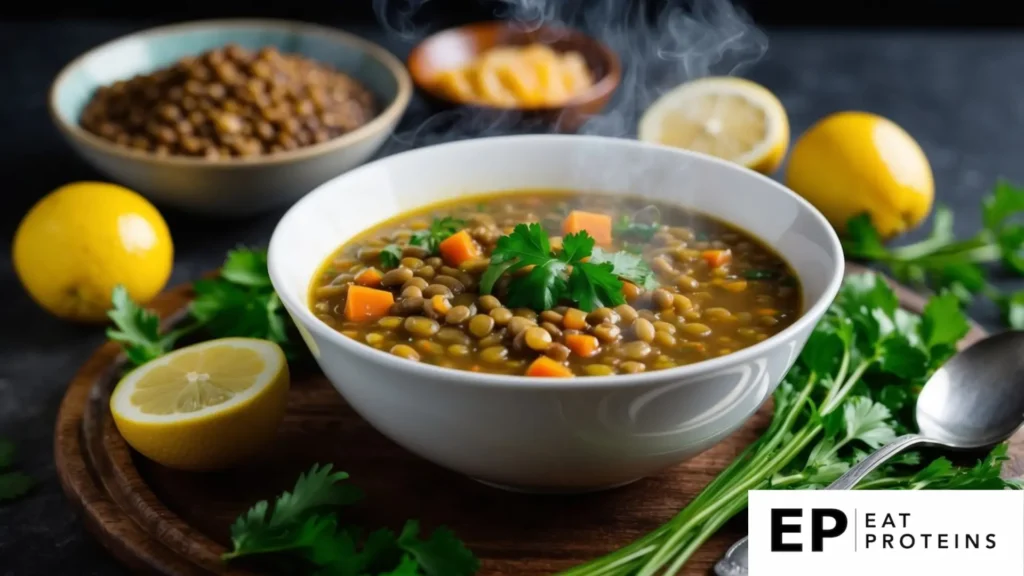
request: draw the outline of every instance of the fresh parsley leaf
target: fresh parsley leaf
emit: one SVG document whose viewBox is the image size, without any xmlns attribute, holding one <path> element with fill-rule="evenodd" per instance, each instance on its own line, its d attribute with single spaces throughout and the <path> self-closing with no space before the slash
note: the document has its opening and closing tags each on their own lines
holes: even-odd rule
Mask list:
<svg viewBox="0 0 1024 576">
<path fill-rule="evenodd" d="M 435 218 L 427 229 L 415 231 L 410 239 L 410 244 L 423 247 L 435 255 L 438 251 L 440 243 L 466 226 L 465 220 L 452 217 L 444 217 L 442 218 Z"/>
<path fill-rule="evenodd" d="M 504 274 L 510 274 L 527 266 L 542 266 L 553 259 L 548 238 L 542 227 L 536 223 L 516 225 L 511 234 L 500 237 L 491 255 L 490 265 L 481 277 L 480 288 L 482 294 L 490 294 L 496 281 Z"/>
<path fill-rule="evenodd" d="M 895 439 L 895 433 L 889 424 L 891 414 L 888 408 L 880 403 L 876 403 L 865 397 L 853 397 L 843 405 L 843 412 L 846 438 L 862 442 L 871 448 L 877 448 Z"/>
<path fill-rule="evenodd" d="M 774 278 L 778 275 L 776 271 L 764 269 L 750 269 L 742 272 L 743 277 L 749 280 L 761 280 Z"/>
<path fill-rule="evenodd" d="M 614 274 L 648 290 L 656 289 L 659 285 L 649 266 L 638 256 L 623 251 L 610 253 L 606 252 L 599 248 L 594 248 L 589 262 L 595 264 L 608 263 L 612 265 Z"/>
<path fill-rule="evenodd" d="M 649 222 L 638 221 L 636 217 L 632 217 L 628 215 L 622 215 L 617 221 L 613 222 L 613 237 L 621 241 L 649 242 L 661 227 L 657 220 Z"/>
<path fill-rule="evenodd" d="M 960 310 L 960 304 L 957 298 L 951 293 L 945 293 L 929 300 L 921 317 L 921 332 L 924 340 L 924 344 L 929 350 L 937 346 L 954 346 L 969 332 L 969 324 Z"/>
<path fill-rule="evenodd" d="M 115 325 L 107 330 L 108 339 L 121 343 L 130 362 L 138 366 L 170 352 L 178 341 L 186 335 L 201 329 L 207 338 L 246 337 L 270 340 L 280 344 L 291 360 L 297 356 L 297 349 L 289 333 L 291 321 L 272 287 L 266 267 L 266 250 L 239 248 L 228 253 L 220 274 L 215 278 L 198 280 L 192 285 L 195 296 L 189 307 L 189 318 L 179 323 L 177 328 L 165 334 L 160 334 L 160 324 L 158 316 L 135 303 L 122 286 L 116 286 L 112 294 L 112 309 L 107 313 Z"/>
<path fill-rule="evenodd" d="M 1017 330 L 1024 329 L 1024 289 L 1013 293 L 1000 301 L 1007 324 L 1012 328 Z"/>
<path fill-rule="evenodd" d="M 883 243 L 880 236 L 872 224 L 869 214 L 863 213 L 850 219 L 847 224 L 847 232 L 843 242 L 844 252 L 849 256 L 857 258 L 872 259 L 884 258 L 888 252 Z"/>
<path fill-rule="evenodd" d="M 498 279 L 505 274 L 512 274 L 528 266 L 533 267 L 525 275 L 515 276 L 509 285 L 508 298 L 510 306 L 531 308 L 540 311 L 551 309 L 561 300 L 568 299 L 586 311 L 605 306 L 614 306 L 625 302 L 619 276 L 650 286 L 653 279 L 645 278 L 649 271 L 639 258 L 625 253 L 608 254 L 594 248 L 595 240 L 584 231 L 566 235 L 563 239 L 562 248 L 557 255 L 552 254 L 547 234 L 538 223 L 516 225 L 511 234 L 499 238 L 491 256 L 490 266 L 483 274 L 480 285 L 482 294 L 490 293 Z"/>
<path fill-rule="evenodd" d="M 841 338 L 834 332 L 827 330 L 815 330 L 809 337 L 803 351 L 799 359 L 808 369 L 817 374 L 830 374 L 839 366 L 844 348 L 844 344 Z"/>
<path fill-rule="evenodd" d="M 230 529 L 234 550 L 226 555 L 228 559 L 267 551 L 272 548 L 279 548 L 282 540 L 290 539 L 294 542 L 306 542 L 315 534 L 327 528 L 315 515 L 327 508 L 349 505 L 361 499 L 363 494 L 359 489 L 342 482 L 349 477 L 345 472 L 332 472 L 332 465 L 314 465 L 307 473 L 301 474 L 292 492 L 285 492 L 276 499 L 272 511 L 267 501 L 259 501 L 249 511 L 238 518 Z"/>
<path fill-rule="evenodd" d="M 1019 214 L 1024 212 L 1024 188 L 1018 187 L 1006 180 L 1000 179 L 996 184 L 992 194 L 984 199 L 982 203 L 982 218 L 984 227 L 991 231 L 998 232 L 1006 223 Z"/>
<path fill-rule="evenodd" d="M 540 311 L 552 309 L 567 290 L 567 284 L 563 274 L 567 264 L 555 259 L 551 259 L 543 264 L 535 265 L 526 275 L 514 278 L 509 285 L 508 298 L 509 306 L 530 308 Z"/>
<path fill-rule="evenodd" d="M 394 268 L 398 267 L 402 258 L 402 250 L 397 244 L 389 244 L 382 249 L 379 257 L 382 266 L 386 268 Z"/>
<path fill-rule="evenodd" d="M 585 230 L 580 232 L 566 235 L 563 239 L 563 245 L 562 250 L 558 257 L 564 262 L 572 264 L 591 257 L 595 251 L 595 241 Z"/>
<path fill-rule="evenodd" d="M 165 354 L 172 349 L 175 339 L 172 334 L 160 336 L 160 322 L 157 315 L 139 306 L 132 300 L 124 286 L 118 284 L 112 292 L 112 309 L 107 313 L 115 326 L 106 330 L 107 339 L 121 343 L 130 362 L 136 365 L 140 365 Z"/>
<path fill-rule="evenodd" d="M 998 232 L 997 242 L 1002 252 L 1002 260 L 1004 264 L 1017 274 L 1024 274 L 1024 226 L 1015 225 L 1005 227 Z"/>
<path fill-rule="evenodd" d="M 13 500 L 26 494 L 35 485 L 35 481 L 27 475 L 16 471 L 3 471 L 13 465 L 15 453 L 15 445 L 8 440 L 0 439 L 0 502 Z"/>
<path fill-rule="evenodd" d="M 271 281 L 269 276 L 267 260 L 267 251 L 262 249 L 239 249 L 229 251 L 220 272 L 221 277 L 236 285 L 258 288 L 267 288 L 271 286 Z"/>
<path fill-rule="evenodd" d="M 398 567 L 393 570 L 386 573 L 382 573 L 381 576 L 420 576 L 419 564 L 409 556 L 403 556 Z"/>
<path fill-rule="evenodd" d="M 881 352 L 879 356 L 879 369 L 904 379 L 911 380 L 923 378 L 927 374 L 929 367 L 929 360 L 927 355 L 919 349 L 913 346 L 904 338 L 889 338 L 880 346 Z"/>
<path fill-rule="evenodd" d="M 473 555 L 451 531 L 445 528 L 438 528 L 425 540 L 418 539 L 419 527 L 418 522 L 410 520 L 405 525 L 398 539 L 398 545 L 413 557 L 427 576 L 469 576 L 477 572 L 480 565 Z"/>
<path fill-rule="evenodd" d="M 336 576 L 469 576 L 479 569 L 478 561 L 448 529 L 438 528 L 425 541 L 418 537 L 419 523 L 409 520 L 398 537 L 388 529 L 377 529 L 362 539 L 362 530 L 354 526 L 340 527 L 337 511 L 360 500 L 363 492 L 345 482 L 349 476 L 342 472 L 333 472 L 331 466 L 315 465 L 300 477 L 293 490 L 277 497 L 272 509 L 267 501 L 260 501 L 236 520 L 231 529 L 233 549 L 222 557 L 225 561 L 262 560 L 267 568 L 278 567 L 277 573 Z"/>
<path fill-rule="evenodd" d="M 0 470 L 7 468 L 13 464 L 15 452 L 15 447 L 14 443 L 8 440 L 0 438 Z"/>
<path fill-rule="evenodd" d="M 589 263 L 579 263 L 574 265 L 568 284 L 569 296 L 583 311 L 590 311 L 602 307 L 612 307 L 625 303 L 622 283 L 614 273 L 612 265 L 608 263 L 597 264 Z"/>
<path fill-rule="evenodd" d="M 21 497 L 28 493 L 35 484 L 35 481 L 29 476 L 20 472 L 8 472 L 4 473 L 0 473 L 0 502 L 13 500 Z"/>
</svg>

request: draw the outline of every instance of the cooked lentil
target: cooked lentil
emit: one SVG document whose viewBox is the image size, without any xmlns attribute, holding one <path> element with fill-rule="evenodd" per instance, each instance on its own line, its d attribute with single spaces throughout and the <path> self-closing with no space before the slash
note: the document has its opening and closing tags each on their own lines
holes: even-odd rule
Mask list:
<svg viewBox="0 0 1024 576">
<path fill-rule="evenodd" d="M 557 192 L 532 192 L 488 195 L 434 206 L 404 215 L 368 230 L 342 247 L 320 270 L 311 290 L 311 306 L 318 316 L 341 333 L 406 359 L 459 369 L 502 374 L 524 374 L 531 363 L 542 354 L 568 367 L 577 376 L 632 374 L 695 363 L 758 343 L 791 325 L 802 312 L 801 293 L 794 271 L 771 249 L 737 228 L 677 206 L 637 198 Z M 508 276 L 500 277 L 493 294 L 479 294 L 480 280 L 498 239 L 519 223 L 539 222 L 557 247 L 564 217 L 574 209 L 611 216 L 613 223 L 638 212 L 660 214 L 660 226 L 649 241 L 630 245 L 615 237 L 605 251 L 633 250 L 653 269 L 659 286 L 651 290 L 623 281 L 624 304 L 585 311 L 564 302 L 543 311 L 507 306 Z M 459 217 L 480 253 L 462 262 L 448 261 L 411 242 L 415 232 L 429 229 L 431 218 Z M 389 311 L 374 322 L 352 322 L 344 316 L 348 288 L 368 267 L 381 270 L 380 287 L 395 296 Z M 380 260 L 383 247 L 398 244 L 404 257 L 390 270 Z"/>
<path fill-rule="evenodd" d="M 99 88 L 82 111 L 79 123 L 88 132 L 119 145 L 156 154 L 216 159 L 258 156 L 291 150 L 328 141 L 356 129 L 370 121 L 377 112 L 373 95 L 356 80 L 323 64 L 293 54 L 283 54 L 271 46 L 253 51 L 235 45 L 227 46 L 182 59 L 172 66 Z"/>
</svg>

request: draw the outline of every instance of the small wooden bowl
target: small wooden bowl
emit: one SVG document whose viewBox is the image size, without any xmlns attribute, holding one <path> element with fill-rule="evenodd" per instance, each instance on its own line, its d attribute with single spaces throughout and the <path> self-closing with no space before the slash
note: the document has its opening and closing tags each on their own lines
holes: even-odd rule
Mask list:
<svg viewBox="0 0 1024 576">
<path fill-rule="evenodd" d="M 414 83 L 435 101 L 449 105 L 469 106 L 478 109 L 483 113 L 512 114 L 525 120 L 538 120 L 552 124 L 560 131 L 575 131 L 589 118 L 602 110 L 621 81 L 621 66 L 618 58 L 612 50 L 597 40 L 576 30 L 551 26 L 527 27 L 514 23 L 493 21 L 477 23 L 450 29 L 431 35 L 414 48 L 408 57 L 408 66 Z M 485 51 L 497 46 L 534 44 L 541 43 L 548 45 L 557 52 L 577 51 L 583 56 L 595 80 L 589 89 L 563 104 L 543 107 L 497 107 L 475 102 L 456 101 L 436 88 L 434 80 L 439 72 L 468 64 Z"/>
</svg>

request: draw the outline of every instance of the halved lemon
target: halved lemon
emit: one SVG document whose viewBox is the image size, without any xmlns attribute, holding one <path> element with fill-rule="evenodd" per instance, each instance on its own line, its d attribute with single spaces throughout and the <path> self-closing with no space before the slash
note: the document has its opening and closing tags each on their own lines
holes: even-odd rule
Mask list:
<svg viewBox="0 0 1024 576">
<path fill-rule="evenodd" d="M 167 467 L 190 470 L 208 470 L 229 467 L 249 458 L 269 444 L 284 414 L 289 383 L 289 375 L 284 353 L 278 345 L 270 341 L 244 338 L 226 338 L 196 344 L 176 351 L 141 366 L 124 377 L 111 395 L 110 408 L 117 428 L 129 445 L 145 456 Z"/>
<path fill-rule="evenodd" d="M 780 101 L 764 87 L 748 80 L 732 77 L 708 77 L 684 83 L 663 95 L 647 109 L 640 120 L 637 137 L 642 141 L 653 142 L 710 154 L 767 174 L 775 171 L 784 159 L 789 141 L 789 126 L 788 117 Z"/>
</svg>

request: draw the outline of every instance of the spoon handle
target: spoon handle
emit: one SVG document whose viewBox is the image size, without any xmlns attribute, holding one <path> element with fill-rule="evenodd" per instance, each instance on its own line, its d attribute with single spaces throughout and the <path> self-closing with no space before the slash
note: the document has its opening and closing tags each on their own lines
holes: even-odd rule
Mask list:
<svg viewBox="0 0 1024 576">
<path fill-rule="evenodd" d="M 828 490 L 850 490 L 862 479 L 881 465 L 897 454 L 912 446 L 929 442 L 925 437 L 915 434 L 907 434 L 897 438 L 877 450 L 859 463 L 855 465 L 826 488 Z"/>
</svg>

